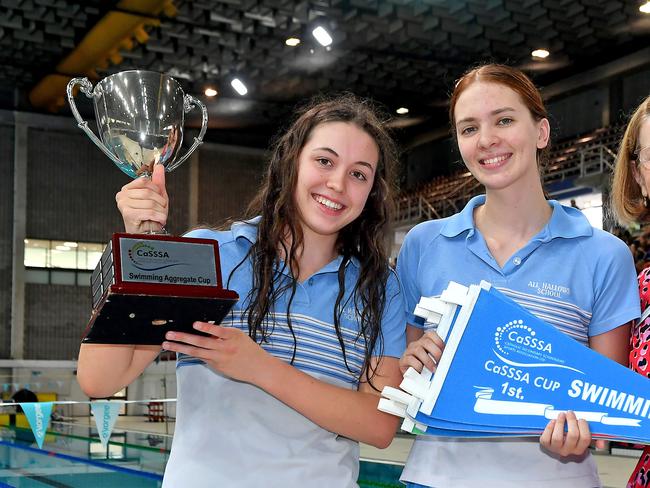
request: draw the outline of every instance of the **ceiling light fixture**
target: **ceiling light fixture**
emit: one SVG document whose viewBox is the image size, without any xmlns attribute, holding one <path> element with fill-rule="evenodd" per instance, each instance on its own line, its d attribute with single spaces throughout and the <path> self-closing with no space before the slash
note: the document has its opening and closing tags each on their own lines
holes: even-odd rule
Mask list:
<svg viewBox="0 0 650 488">
<path fill-rule="evenodd" d="M 237 78 L 235 78 L 231 81 L 231 85 L 239 95 L 243 96 L 247 94 L 248 93 L 248 89 L 247 88 L 241 80 Z"/>
<path fill-rule="evenodd" d="M 300 39 L 295 37 L 291 37 L 286 39 L 285 44 L 288 46 L 294 47 L 300 44 Z"/>
<path fill-rule="evenodd" d="M 209 97 L 213 97 L 217 95 L 217 90 L 211 87 L 207 87 L 204 92 L 205 96 Z"/>
<path fill-rule="evenodd" d="M 547 58 L 550 54 L 549 50 L 543 49 L 536 49 L 531 52 L 532 57 L 535 58 L 542 59 Z"/>
<path fill-rule="evenodd" d="M 404 115 L 409 113 L 409 109 L 405 107 L 401 107 L 396 110 L 396 113 L 400 115 Z"/>
<path fill-rule="evenodd" d="M 332 44 L 333 40 L 330 34 L 321 26 L 315 28 L 312 32 L 313 35 L 319 43 L 323 46 L 328 46 Z"/>
<path fill-rule="evenodd" d="M 639 9 L 642 13 L 649 14 L 650 14 L 650 0 L 647 1 L 647 2 L 639 7 Z"/>
</svg>

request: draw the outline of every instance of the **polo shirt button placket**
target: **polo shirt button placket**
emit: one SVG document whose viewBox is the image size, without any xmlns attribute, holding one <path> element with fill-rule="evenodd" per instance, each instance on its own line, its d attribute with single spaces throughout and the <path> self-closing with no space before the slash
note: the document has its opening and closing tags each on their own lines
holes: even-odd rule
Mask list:
<svg viewBox="0 0 650 488">
<path fill-rule="evenodd" d="M 522 261 L 520 257 L 515 257 L 513 260 L 513 264 L 516 266 L 518 266 L 520 265 Z"/>
<path fill-rule="evenodd" d="M 311 278 L 309 278 L 308 283 L 309 286 L 312 286 L 313 285 L 313 281 L 314 281 L 313 277 Z"/>
</svg>

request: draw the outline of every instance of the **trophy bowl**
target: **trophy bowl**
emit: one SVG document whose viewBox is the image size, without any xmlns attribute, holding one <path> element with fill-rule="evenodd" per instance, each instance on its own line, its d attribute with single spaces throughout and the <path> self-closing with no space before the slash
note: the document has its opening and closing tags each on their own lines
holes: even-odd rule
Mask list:
<svg viewBox="0 0 650 488">
<path fill-rule="evenodd" d="M 207 110 L 202 102 L 184 93 L 179 83 L 173 78 L 163 73 L 140 70 L 128 70 L 111 75 L 98 82 L 94 88 L 88 78 L 74 78 L 68 84 L 67 95 L 73 113 L 79 126 L 108 157 L 125 173 L 131 177 L 150 177 L 154 164 L 162 164 L 168 172 L 181 165 L 201 143 L 207 127 Z M 202 127 L 192 146 L 184 156 L 178 156 L 183 140 L 184 115 L 195 107 L 202 109 Z M 99 136 L 98 138 L 79 114 L 74 101 L 73 90 L 79 84 L 81 91 L 93 101 Z"/>
</svg>

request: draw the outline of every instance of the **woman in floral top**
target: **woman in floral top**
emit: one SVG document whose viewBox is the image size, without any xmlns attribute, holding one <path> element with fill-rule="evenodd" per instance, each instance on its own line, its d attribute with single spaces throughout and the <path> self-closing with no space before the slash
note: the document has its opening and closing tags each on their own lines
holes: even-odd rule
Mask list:
<svg viewBox="0 0 650 488">
<path fill-rule="evenodd" d="M 632 116 L 624 135 L 618 152 L 612 192 L 612 206 L 619 223 L 628 224 L 633 222 L 650 223 L 650 138 L 650 95 L 641 103 Z M 630 365 L 631 369 L 650 378 L 650 267 L 642 270 L 638 277 L 642 316 L 632 329 L 631 340 Z M 650 445 L 646 447 L 628 482 L 627 488 L 637 488 L 650 486 Z"/>
</svg>

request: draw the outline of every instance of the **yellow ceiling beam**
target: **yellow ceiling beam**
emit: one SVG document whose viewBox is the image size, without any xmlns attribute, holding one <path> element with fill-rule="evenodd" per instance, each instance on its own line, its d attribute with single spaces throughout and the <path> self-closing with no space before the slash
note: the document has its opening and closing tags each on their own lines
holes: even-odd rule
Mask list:
<svg viewBox="0 0 650 488">
<path fill-rule="evenodd" d="M 137 43 L 144 44 L 149 40 L 147 29 L 161 25 L 158 16 L 163 13 L 168 16 L 177 15 L 173 0 L 122 0 L 117 5 L 118 10 L 108 12 L 87 34 L 74 50 L 57 65 L 55 74 L 46 75 L 30 92 L 29 99 L 33 106 L 55 112 L 65 104 L 65 92 L 68 81 L 74 76 L 86 76 L 94 79 L 98 78 L 96 68 L 106 69 L 110 64 L 120 64 L 123 60 L 119 50 L 132 50 Z"/>
</svg>

